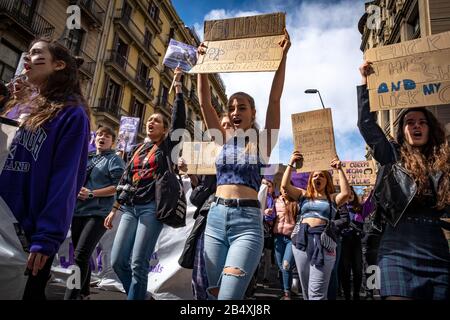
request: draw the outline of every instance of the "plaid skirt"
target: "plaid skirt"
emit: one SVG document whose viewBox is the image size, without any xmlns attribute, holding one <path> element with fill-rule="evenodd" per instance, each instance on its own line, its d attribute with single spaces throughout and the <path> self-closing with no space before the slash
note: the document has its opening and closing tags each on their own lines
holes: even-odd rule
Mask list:
<svg viewBox="0 0 450 320">
<path fill-rule="evenodd" d="M 378 256 L 378 262 L 381 272 L 381 297 L 396 296 L 418 299 L 449 300 L 449 277 L 450 259 L 449 246 L 438 220 L 425 217 L 404 217 L 395 228 L 387 226 L 381 240 Z"/>
</svg>

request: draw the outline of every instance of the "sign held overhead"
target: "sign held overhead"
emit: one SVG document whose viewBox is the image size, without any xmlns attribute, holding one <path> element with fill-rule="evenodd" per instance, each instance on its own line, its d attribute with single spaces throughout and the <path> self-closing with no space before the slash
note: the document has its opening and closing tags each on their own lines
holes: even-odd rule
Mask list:
<svg viewBox="0 0 450 320">
<path fill-rule="evenodd" d="M 206 54 L 199 57 L 197 64 L 190 72 L 195 73 L 240 72 L 267 71 L 276 71 L 278 68 L 283 56 L 283 49 L 278 43 L 284 39 L 285 19 L 285 13 L 270 14 L 238 18 L 219 20 L 205 21 L 205 29 L 204 42 L 207 47 Z"/>
</svg>

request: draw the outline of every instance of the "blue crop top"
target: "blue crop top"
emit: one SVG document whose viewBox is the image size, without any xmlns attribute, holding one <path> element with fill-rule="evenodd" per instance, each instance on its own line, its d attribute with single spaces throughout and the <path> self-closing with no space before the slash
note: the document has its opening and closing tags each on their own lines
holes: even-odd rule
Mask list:
<svg viewBox="0 0 450 320">
<path fill-rule="evenodd" d="M 300 211 L 302 218 L 318 218 L 326 220 L 331 220 L 330 204 L 327 199 L 315 199 L 314 201 L 310 199 L 305 199 L 301 204 Z"/>
<path fill-rule="evenodd" d="M 261 168 L 265 166 L 260 160 L 257 152 L 253 153 L 245 152 L 246 147 L 242 141 L 237 142 L 244 139 L 238 139 L 236 136 L 227 141 L 224 145 L 221 152 L 216 160 L 217 182 L 217 186 L 222 185 L 245 185 L 257 191 L 259 191 L 262 179 L 261 172 Z"/>
</svg>

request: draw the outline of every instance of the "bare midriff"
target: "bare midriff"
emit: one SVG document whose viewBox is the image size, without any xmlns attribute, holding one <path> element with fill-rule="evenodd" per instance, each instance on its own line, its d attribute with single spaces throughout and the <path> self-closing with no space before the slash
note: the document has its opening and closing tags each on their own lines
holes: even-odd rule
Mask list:
<svg viewBox="0 0 450 320">
<path fill-rule="evenodd" d="M 253 189 L 249 187 L 242 185 L 219 185 L 221 186 L 217 186 L 216 192 L 216 196 L 221 198 L 228 199 L 250 199 L 257 200 L 258 198 L 258 193 Z"/>
<path fill-rule="evenodd" d="M 311 227 L 316 227 L 318 226 L 327 224 L 327 221 L 323 219 L 311 217 L 309 218 L 305 218 L 300 222 L 308 224 Z"/>
</svg>

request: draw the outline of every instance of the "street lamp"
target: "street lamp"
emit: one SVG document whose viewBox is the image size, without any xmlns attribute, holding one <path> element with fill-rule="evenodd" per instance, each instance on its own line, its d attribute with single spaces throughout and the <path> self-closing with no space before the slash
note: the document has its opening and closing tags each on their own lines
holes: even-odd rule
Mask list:
<svg viewBox="0 0 450 320">
<path fill-rule="evenodd" d="M 319 90 L 315 89 L 308 89 L 304 91 L 306 92 L 304 93 L 309 94 L 313 94 L 318 93 L 324 110 L 325 108 L 325 107 L 321 96 Z"/>
</svg>

